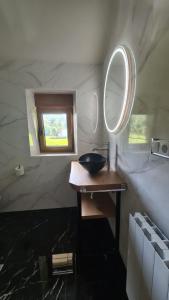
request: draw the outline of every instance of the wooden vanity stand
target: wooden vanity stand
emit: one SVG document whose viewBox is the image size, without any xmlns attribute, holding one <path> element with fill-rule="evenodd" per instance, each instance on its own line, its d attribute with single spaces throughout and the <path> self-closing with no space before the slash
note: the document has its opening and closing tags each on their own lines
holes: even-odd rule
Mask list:
<svg viewBox="0 0 169 300">
<path fill-rule="evenodd" d="M 118 251 L 119 249 L 120 220 L 120 210 L 121 192 L 127 190 L 127 185 L 118 174 L 117 172 L 109 171 L 105 168 L 101 170 L 96 174 L 92 176 L 91 174 L 80 165 L 78 161 L 71 161 L 71 169 L 69 181 L 70 184 L 77 193 L 77 200 L 79 219 L 79 229 L 80 227 L 80 222 L 85 219 L 106 218 L 111 217 L 115 217 L 115 246 Z M 110 192 L 116 192 L 116 203 L 114 203 L 110 196 Z"/>
</svg>

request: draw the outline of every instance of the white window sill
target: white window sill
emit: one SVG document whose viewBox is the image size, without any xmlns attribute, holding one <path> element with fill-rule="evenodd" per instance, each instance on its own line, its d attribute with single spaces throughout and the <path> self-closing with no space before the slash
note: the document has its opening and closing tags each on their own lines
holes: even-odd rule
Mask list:
<svg viewBox="0 0 169 300">
<path fill-rule="evenodd" d="M 34 154 L 30 156 L 32 157 L 56 157 L 71 156 L 78 156 L 78 153 L 42 153 L 38 154 Z"/>
</svg>

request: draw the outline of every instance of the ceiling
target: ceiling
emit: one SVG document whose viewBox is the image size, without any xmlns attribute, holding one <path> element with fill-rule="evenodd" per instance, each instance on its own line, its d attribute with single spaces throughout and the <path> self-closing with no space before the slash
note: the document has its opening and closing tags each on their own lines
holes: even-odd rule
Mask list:
<svg viewBox="0 0 169 300">
<path fill-rule="evenodd" d="M 105 56 L 116 15 L 116 5 L 117 1 L 113 0 L 0 0 L 0 39 L 1 43 L 0 50 L 0 57 L 7 59 L 37 59 L 47 61 L 52 61 L 74 63 L 102 63 Z"/>
</svg>

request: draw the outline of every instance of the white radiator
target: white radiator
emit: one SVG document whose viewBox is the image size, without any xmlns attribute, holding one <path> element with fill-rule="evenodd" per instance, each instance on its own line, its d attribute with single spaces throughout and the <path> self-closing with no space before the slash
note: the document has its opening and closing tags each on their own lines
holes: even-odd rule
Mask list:
<svg viewBox="0 0 169 300">
<path fill-rule="evenodd" d="M 169 300 L 169 241 L 161 232 L 156 225 L 152 223 L 148 216 L 136 212 L 134 216 L 130 215 L 129 222 L 129 242 L 128 249 L 127 272 L 127 282 L 126 289 L 129 300 Z"/>
</svg>

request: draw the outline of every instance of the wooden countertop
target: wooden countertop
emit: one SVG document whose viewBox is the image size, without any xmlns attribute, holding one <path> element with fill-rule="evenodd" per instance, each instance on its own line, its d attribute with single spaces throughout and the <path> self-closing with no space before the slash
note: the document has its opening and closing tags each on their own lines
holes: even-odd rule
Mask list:
<svg viewBox="0 0 169 300">
<path fill-rule="evenodd" d="M 104 168 L 94 175 L 90 175 L 88 171 L 83 168 L 78 161 L 72 161 L 71 164 L 71 170 L 69 180 L 69 182 L 73 188 L 77 191 L 82 192 L 98 191 L 115 190 L 119 189 L 120 190 L 126 190 L 127 186 L 123 179 L 119 176 L 117 172 L 112 171 L 108 171 L 106 170 L 108 169 Z"/>
</svg>

